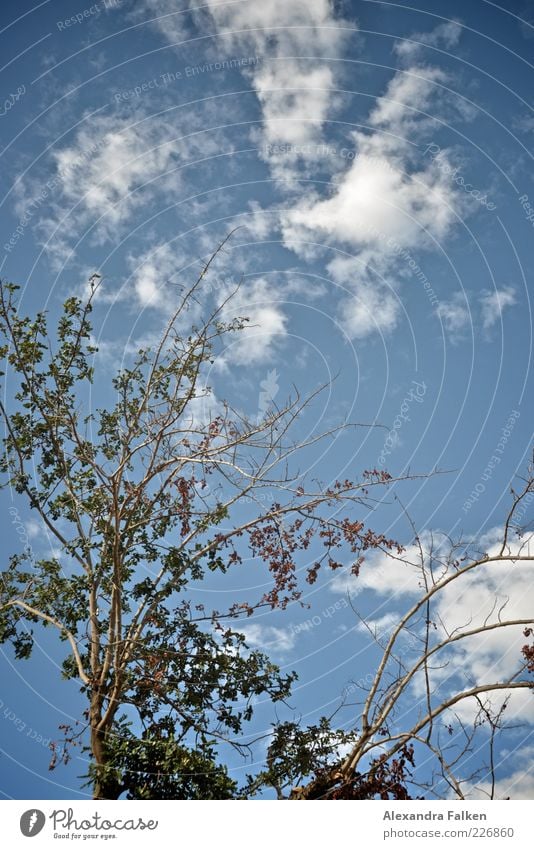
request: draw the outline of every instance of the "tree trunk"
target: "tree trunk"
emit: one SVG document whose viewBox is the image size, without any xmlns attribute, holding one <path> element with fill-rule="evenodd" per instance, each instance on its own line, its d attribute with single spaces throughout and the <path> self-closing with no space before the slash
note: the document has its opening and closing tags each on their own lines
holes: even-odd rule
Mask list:
<svg viewBox="0 0 534 849">
<path fill-rule="evenodd" d="M 107 754 L 106 737 L 110 726 L 99 728 L 101 718 L 101 698 L 99 692 L 94 692 L 92 696 L 90 714 L 91 738 L 91 752 L 94 763 L 93 799 L 112 800 L 117 799 L 122 791 L 120 783 L 111 767 Z"/>
</svg>

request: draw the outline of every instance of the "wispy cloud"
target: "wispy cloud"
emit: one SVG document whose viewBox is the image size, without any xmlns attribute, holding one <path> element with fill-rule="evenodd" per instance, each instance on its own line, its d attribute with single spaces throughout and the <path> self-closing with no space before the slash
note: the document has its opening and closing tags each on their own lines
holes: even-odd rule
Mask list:
<svg viewBox="0 0 534 849">
<path fill-rule="evenodd" d="M 436 47 L 448 50 L 457 45 L 460 39 L 462 31 L 462 25 L 457 20 L 451 20 L 438 25 L 438 26 L 429 32 L 417 32 L 410 35 L 409 39 L 401 39 L 395 42 L 393 48 L 398 57 L 411 62 L 424 51 L 426 47 Z"/>
<path fill-rule="evenodd" d="M 184 184 L 181 167 L 192 160 L 209 156 L 220 151 L 220 141 L 203 132 L 203 119 L 200 110 L 166 116 L 149 116 L 140 108 L 133 112 L 117 105 L 110 113 L 86 119 L 69 142 L 53 150 L 50 155 L 51 175 L 49 182 L 52 187 L 47 195 L 37 229 L 40 240 L 57 268 L 62 268 L 78 238 L 88 238 L 92 244 L 105 245 L 128 233 L 134 215 L 149 205 L 154 198 L 173 200 L 182 193 Z M 36 188 L 31 181 L 20 186 L 17 202 L 19 214 L 26 208 Z"/>
<path fill-rule="evenodd" d="M 294 648 L 296 640 L 296 632 L 289 628 L 280 628 L 273 626 L 265 625 L 258 623 L 252 623 L 245 626 L 241 626 L 240 630 L 244 635 L 248 645 L 254 648 L 260 648 L 272 652 L 285 653 Z"/>
<path fill-rule="evenodd" d="M 229 319 L 237 315 L 249 318 L 247 327 L 233 336 L 223 355 L 225 360 L 238 364 L 248 364 L 255 365 L 269 359 L 277 345 L 287 334 L 288 318 L 282 306 L 283 292 L 276 289 L 276 283 L 266 278 L 246 278 L 222 312 L 222 318 Z M 231 286 L 224 286 L 217 296 L 221 304 L 232 290 Z"/>
<path fill-rule="evenodd" d="M 461 342 L 464 338 L 469 327 L 481 327 L 486 332 L 490 331 L 497 322 L 501 320 L 504 309 L 517 304 L 516 290 L 509 286 L 491 291 L 484 291 L 480 294 L 472 309 L 465 292 L 455 292 L 449 300 L 440 301 L 437 310 L 450 341 L 454 344 Z"/>
<path fill-rule="evenodd" d="M 186 257 L 180 249 L 168 243 L 162 243 L 154 248 L 139 255 L 130 254 L 127 260 L 132 272 L 130 290 L 132 289 L 140 306 L 158 308 L 168 312 L 179 299 L 179 291 L 176 286 L 180 271 L 186 263 Z"/>
<path fill-rule="evenodd" d="M 449 300 L 440 302 L 437 311 L 451 342 L 456 343 L 462 340 L 465 332 L 472 320 L 466 295 L 464 292 L 455 292 Z"/>
<path fill-rule="evenodd" d="M 490 330 L 497 322 L 501 320 L 504 309 L 517 303 L 515 289 L 510 286 L 485 292 L 480 297 L 483 330 Z"/>
</svg>

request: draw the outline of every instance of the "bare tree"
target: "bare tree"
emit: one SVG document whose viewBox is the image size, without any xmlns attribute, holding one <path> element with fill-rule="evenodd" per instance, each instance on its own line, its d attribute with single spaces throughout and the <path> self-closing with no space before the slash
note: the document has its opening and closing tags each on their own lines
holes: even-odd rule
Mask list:
<svg viewBox="0 0 534 849">
<path fill-rule="evenodd" d="M 491 546 L 491 553 L 477 551 L 473 544 L 431 537 L 424 542 L 414 529 L 414 558 L 390 551 L 389 556 L 419 578 L 420 594 L 414 604 L 399 617 L 389 636 L 383 638 L 371 624 L 360 617 L 381 654 L 376 671 L 362 701 L 348 701 L 352 691 L 365 687 L 353 686 L 345 696 L 344 708 L 357 716 L 343 724 L 346 756 L 335 758 L 336 747 L 331 747 L 329 759 L 286 773 L 286 793 L 293 777 L 312 779 L 292 789 L 290 799 L 410 798 L 409 785 L 432 797 L 452 795 L 462 800 L 478 781 L 484 781 L 488 798 L 495 798 L 497 780 L 495 750 L 496 737 L 507 727 L 504 719 L 511 693 L 533 689 L 534 646 L 521 645 L 522 636 L 531 637 L 534 632 L 534 615 L 526 618 L 506 615 L 509 599 L 495 597 L 488 609 L 478 609 L 477 584 L 483 584 L 486 571 L 497 565 L 533 563 L 532 534 L 525 528 L 524 515 L 534 496 L 534 477 L 531 465 L 518 493 L 512 490 L 512 504 L 507 516 L 500 541 Z M 465 647 L 476 658 L 477 641 L 500 633 L 516 654 L 507 671 L 491 669 L 482 677 L 461 664 L 457 650 Z M 463 594 L 468 592 L 473 613 L 466 622 L 459 621 L 454 607 Z M 488 754 L 487 763 L 473 767 L 473 756 L 482 749 Z M 287 752 L 277 765 L 279 780 L 287 762 Z"/>
</svg>

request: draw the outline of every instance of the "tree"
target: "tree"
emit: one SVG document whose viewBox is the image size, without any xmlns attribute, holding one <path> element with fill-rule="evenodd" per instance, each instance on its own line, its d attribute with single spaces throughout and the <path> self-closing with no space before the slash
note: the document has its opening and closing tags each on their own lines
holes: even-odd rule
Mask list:
<svg viewBox="0 0 534 849">
<path fill-rule="evenodd" d="M 479 551 L 473 542 L 454 541 L 443 535 L 418 535 L 412 522 L 413 538 L 412 552 L 391 552 L 387 555 L 419 580 L 420 593 L 414 604 L 398 616 L 398 620 L 385 635 L 355 612 L 378 649 L 378 662 L 369 687 L 359 682 L 350 687 L 334 716 L 350 709 L 350 719 L 337 729 L 332 724 L 333 717 L 307 730 L 290 723 L 275 730 L 267 759 L 268 768 L 249 784 L 253 793 L 262 782 L 275 786 L 279 798 L 302 799 L 409 799 L 414 792 L 429 798 L 463 798 L 480 782 L 488 798 L 496 798 L 497 775 L 495 754 L 497 737 L 514 724 L 504 722 L 511 692 L 533 690 L 534 644 L 523 641 L 534 635 L 534 616 L 508 615 L 509 598 L 488 592 L 486 601 L 480 590 L 490 569 L 495 579 L 508 563 L 516 570 L 533 565 L 532 536 L 523 518 L 534 496 L 534 463 L 517 491 L 512 488 L 512 502 L 499 539 L 493 540 L 486 551 Z M 485 639 L 494 639 L 497 634 L 514 654 L 502 669 L 490 667 L 477 673 L 469 667 Z M 465 622 L 456 608 L 463 593 L 471 598 L 473 612 Z M 487 760 L 473 768 L 471 756 L 476 749 L 487 750 Z M 362 699 L 354 702 L 352 694 L 361 691 Z"/>
<path fill-rule="evenodd" d="M 213 256 L 194 284 L 183 294 L 156 347 L 143 349 L 113 377 L 114 402 L 106 408 L 91 410 L 91 388 L 98 365 L 90 320 L 99 285 L 93 277 L 87 299 L 71 297 L 65 302 L 54 339 L 48 335 L 48 315 L 19 316 L 16 285 L 3 282 L 0 291 L 0 326 L 6 341 L 0 352 L 6 363 L 7 404 L 0 405 L 6 433 L 1 468 L 7 484 L 37 513 L 61 554 L 34 560 L 26 550 L 13 555 L 2 575 L 0 606 L 0 640 L 12 643 L 17 659 L 30 657 L 36 624 L 54 628 L 66 646 L 62 675 L 79 681 L 88 706 L 77 727 L 64 729 L 64 740 L 54 748 L 51 766 L 68 757 L 70 745 L 87 743 L 90 759 L 89 779 L 95 798 L 228 798 L 237 790 L 217 758 L 220 745 L 229 744 L 241 751 L 240 731 L 253 715 L 253 698 L 260 693 L 275 702 L 288 698 L 294 675 L 284 675 L 262 652 L 252 651 L 232 622 L 251 615 L 260 607 L 283 608 L 300 597 L 296 571 L 300 563 L 312 583 L 322 565 L 335 569 L 350 557 L 356 574 L 366 549 L 402 550 L 393 542 L 342 511 L 346 505 L 361 508 L 372 489 L 391 482 L 386 472 L 366 471 L 360 480 L 312 486 L 289 468 L 296 454 L 336 430 L 300 442 L 291 437 L 299 418 L 316 396 L 290 398 L 281 408 L 270 407 L 257 422 L 225 403 L 210 411 L 204 373 L 224 340 L 246 329 L 246 318 L 227 318 L 231 298 L 205 315 L 202 287 Z M 260 598 L 239 600 L 224 610 L 206 610 L 188 595 L 189 584 L 242 567 L 244 550 L 268 566 L 272 586 Z M 267 489 L 277 496 L 266 506 L 258 496 Z M 244 496 L 255 505 L 245 516 Z M 308 564 L 313 539 L 317 556 Z"/>
</svg>

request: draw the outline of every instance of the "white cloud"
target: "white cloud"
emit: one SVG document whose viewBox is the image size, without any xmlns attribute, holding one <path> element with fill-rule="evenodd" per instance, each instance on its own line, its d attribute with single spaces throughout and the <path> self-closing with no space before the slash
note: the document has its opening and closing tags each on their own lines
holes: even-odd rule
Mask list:
<svg viewBox="0 0 534 849">
<path fill-rule="evenodd" d="M 277 227 L 277 218 L 276 213 L 267 208 L 262 208 L 260 204 L 253 200 L 248 203 L 248 211 L 244 212 L 239 222 L 240 231 L 236 235 L 237 239 L 242 234 L 246 239 L 251 235 L 254 239 L 262 240 L 266 239 Z"/>
<path fill-rule="evenodd" d="M 450 335 L 451 341 L 456 342 L 462 337 L 462 334 L 472 320 L 470 315 L 469 306 L 464 292 L 456 292 L 450 300 L 440 302 L 437 311 L 441 319 L 446 330 Z"/>
<path fill-rule="evenodd" d="M 257 623 L 252 623 L 245 626 L 241 626 L 239 630 L 244 634 L 248 645 L 254 648 L 260 648 L 268 652 L 273 651 L 284 653 L 289 651 L 294 647 L 296 640 L 296 630 L 292 629 L 284 629 L 273 626 L 264 625 Z"/>
<path fill-rule="evenodd" d="M 320 141 L 323 124 L 332 108 L 332 92 L 334 88 L 334 75 L 331 69 L 325 65 L 317 67 L 305 67 L 303 60 L 283 59 L 266 65 L 254 74 L 254 82 L 258 98 L 262 107 L 263 123 L 262 142 L 266 145 L 280 144 L 300 146 Z M 264 156 L 268 159 L 268 150 Z"/>
<path fill-rule="evenodd" d="M 341 28 L 343 21 L 334 13 L 334 4 L 329 0 L 267 0 L 236 3 L 228 3 L 224 0 L 212 0 L 207 5 L 211 16 L 220 34 L 224 34 L 229 44 L 236 49 L 244 44 L 253 45 L 264 55 L 292 55 L 296 52 L 305 51 L 305 55 L 320 56 L 337 49 L 339 44 L 347 37 Z"/>
<path fill-rule="evenodd" d="M 175 285 L 170 289 L 169 284 L 176 283 L 176 278 L 185 262 L 185 258 L 180 250 L 167 243 L 163 243 L 139 256 L 130 255 L 127 260 L 132 272 L 132 278 L 133 287 L 138 303 L 143 307 L 158 307 L 169 313 L 173 306 L 173 297 L 176 304 L 180 296 L 180 291 Z M 188 269 L 188 275 L 192 276 Z"/>
<path fill-rule="evenodd" d="M 387 613 L 376 619 L 367 619 L 365 623 L 361 622 L 357 625 L 357 630 L 361 633 L 369 635 L 370 631 L 377 639 L 381 641 L 389 639 L 393 630 L 398 623 L 399 619 L 398 613 Z"/>
<path fill-rule="evenodd" d="M 343 326 L 349 337 L 354 339 L 363 338 L 374 332 L 387 333 L 393 330 L 397 324 L 400 312 L 400 305 L 398 299 L 385 286 L 360 283 L 356 285 L 350 297 L 342 300 L 339 311 L 343 318 Z"/>
<path fill-rule="evenodd" d="M 534 116 L 528 114 L 517 118 L 513 120 L 512 125 L 513 129 L 521 131 L 528 133 L 534 132 Z"/>
<path fill-rule="evenodd" d="M 375 332 L 388 333 L 397 326 L 402 311 L 398 293 L 403 275 L 399 252 L 434 249 L 436 242 L 446 239 L 466 204 L 454 183 L 437 163 L 421 158 L 414 141 L 433 124 L 433 115 L 442 115 L 453 102 L 445 86 L 448 77 L 440 69 L 416 65 L 394 75 L 370 112 L 368 122 L 372 130 L 351 132 L 352 155 L 346 168 L 332 179 L 332 189 L 326 197 L 310 191 L 281 213 L 281 229 L 285 246 L 306 260 L 318 259 L 326 246 L 340 246 L 355 253 L 352 257 L 335 258 L 328 266 L 329 274 L 348 291 L 339 306 L 338 315 L 350 337 L 362 338 Z M 442 307 L 442 317 L 451 331 L 457 332 L 466 317 L 457 298 Z"/>
<path fill-rule="evenodd" d="M 276 345 L 287 333 L 287 318 L 279 302 L 281 294 L 269 279 L 261 278 L 246 279 L 223 311 L 222 316 L 226 321 L 236 316 L 248 317 L 249 321 L 246 328 L 232 336 L 228 347 L 223 355 L 226 361 L 241 364 L 255 365 L 270 358 Z M 230 287 L 225 286 L 217 296 L 221 304 L 230 293 Z"/>
<path fill-rule="evenodd" d="M 347 592 L 358 594 L 368 589 L 378 595 L 385 595 L 389 598 L 394 598 L 402 596 L 416 596 L 422 593 L 423 584 L 420 570 L 417 566 L 419 559 L 419 548 L 415 545 L 409 545 L 401 557 L 393 557 L 381 552 L 372 552 L 368 554 L 357 577 L 346 570 L 336 572 L 329 586 L 333 592 L 345 594 Z M 435 550 L 444 546 L 444 540 L 438 535 L 432 535 L 428 532 L 424 532 L 421 536 L 421 541 L 424 550 L 429 551 L 431 547 Z"/>
<path fill-rule="evenodd" d="M 58 173 L 62 179 L 61 187 L 64 198 L 75 205 L 79 202 L 78 210 L 93 220 L 106 215 L 105 228 L 115 228 L 133 208 L 146 201 L 146 197 L 140 192 L 134 194 L 133 190 L 150 180 L 163 176 L 175 158 L 177 151 L 176 146 L 169 142 L 167 125 L 160 121 L 148 122 L 143 126 L 136 125 L 130 121 L 115 115 L 93 118 L 90 124 L 79 131 L 73 144 L 57 151 L 53 155 Z"/>
<path fill-rule="evenodd" d="M 153 24 L 166 38 L 171 43 L 179 43 L 187 40 L 191 35 L 186 18 L 189 3 L 185 2 L 182 5 L 183 9 L 177 9 L 175 0 L 143 0 L 143 8 L 153 20 Z M 133 12 L 138 16 L 139 8 Z"/>
<path fill-rule="evenodd" d="M 310 193 L 281 215 L 283 239 L 286 246 L 304 258 L 312 258 L 321 245 L 341 245 L 356 252 L 356 256 L 336 258 L 328 264 L 328 270 L 332 277 L 350 292 L 340 305 L 339 316 L 348 334 L 354 338 L 361 338 L 374 332 L 389 332 L 397 325 L 401 309 L 397 294 L 400 281 L 398 251 L 428 247 L 430 234 L 437 239 L 445 238 L 454 222 L 456 201 L 453 187 L 434 165 L 414 172 L 403 159 L 400 147 L 392 156 L 390 140 L 387 153 L 378 132 L 371 136 L 353 133 L 357 153 L 354 160 L 345 173 L 338 178 L 330 197 L 320 198 Z"/>
<path fill-rule="evenodd" d="M 203 383 L 201 378 L 196 387 L 196 395 L 188 401 L 187 407 L 184 416 L 184 427 L 194 429 L 203 429 L 219 415 L 224 416 L 225 412 L 224 404 L 216 395 L 210 387 Z"/>
<path fill-rule="evenodd" d="M 222 52 L 229 57 L 257 57 L 260 61 L 251 66 L 243 66 L 242 71 L 251 81 L 259 100 L 262 112 L 262 130 L 252 133 L 262 149 L 262 157 L 272 166 L 274 178 L 282 182 L 292 179 L 299 167 L 315 157 L 301 146 L 320 140 L 324 124 L 337 102 L 335 95 L 336 82 L 335 71 L 329 64 L 320 62 L 321 58 L 334 59 L 340 56 L 349 33 L 344 27 L 345 22 L 336 14 L 332 0 L 267 0 L 232 3 L 212 1 L 199 8 L 190 3 L 186 5 L 199 32 L 216 32 L 218 37 L 211 47 L 219 60 Z M 156 25 L 169 42 L 186 36 L 182 17 L 176 20 L 168 14 L 173 11 L 173 0 L 145 0 L 145 9 L 164 15 Z M 282 161 L 265 147 L 274 144 L 296 144 L 302 149 L 287 154 Z"/>
<path fill-rule="evenodd" d="M 397 126 L 401 131 L 406 123 L 412 121 L 418 111 L 426 111 L 431 105 L 436 96 L 435 83 L 443 83 L 447 78 L 445 73 L 438 68 L 413 66 L 407 72 L 397 72 L 389 83 L 385 94 L 377 100 L 377 104 L 370 114 L 369 123 L 375 126 L 387 126 L 391 129 Z"/>
<path fill-rule="evenodd" d="M 51 152 L 53 169 L 37 230 L 56 268 L 60 269 L 67 260 L 77 238 L 90 234 L 92 243 L 101 244 L 116 240 L 129 231 L 133 215 L 146 208 L 156 196 L 160 199 L 175 199 L 184 186 L 179 168 L 182 162 L 219 153 L 221 140 L 203 132 L 205 116 L 201 111 L 175 114 L 171 117 L 153 116 L 149 118 L 140 110 L 126 117 L 122 106 L 118 106 L 113 113 L 89 118 L 83 123 L 69 143 Z M 27 208 L 34 187 L 30 184 L 21 188 L 17 209 Z"/>
<path fill-rule="evenodd" d="M 278 278 L 245 277 L 239 286 L 225 272 L 225 261 L 223 257 L 220 267 L 215 263 L 195 296 L 188 301 L 187 309 L 180 318 L 178 327 L 190 328 L 191 324 L 204 318 L 217 307 L 221 307 L 220 319 L 227 322 L 239 317 L 248 319 L 243 329 L 222 337 L 224 349 L 216 355 L 215 368 L 226 371 L 229 364 L 256 365 L 270 359 L 279 343 L 287 334 L 288 318 L 284 311 L 282 304 L 286 287 L 283 280 Z M 144 308 L 154 308 L 168 316 L 183 294 L 180 283 L 183 279 L 190 283 L 195 279 L 201 266 L 192 268 L 182 250 L 169 243 L 161 243 L 151 250 L 137 255 L 132 254 L 127 258 L 132 275 L 122 288 L 135 296 L 135 302 Z"/>
<path fill-rule="evenodd" d="M 462 33 L 462 26 L 458 21 L 452 20 L 438 25 L 435 29 L 430 32 L 420 32 L 412 34 L 409 40 L 399 40 L 395 42 L 393 47 L 394 51 L 400 58 L 411 61 L 422 52 L 424 51 L 426 46 L 435 47 L 442 47 L 446 49 L 450 49 L 458 44 Z"/>
<path fill-rule="evenodd" d="M 442 240 L 447 236 L 455 220 L 458 205 L 456 188 L 433 162 L 414 167 L 413 147 L 409 144 L 425 124 L 409 107 L 415 103 L 420 109 L 429 108 L 434 100 L 436 83 L 445 80 L 445 75 L 437 69 L 413 67 L 409 71 L 396 74 L 371 112 L 367 122 L 376 129 L 366 133 L 358 131 L 351 134 L 355 155 L 346 170 L 335 178 L 329 197 L 320 197 L 315 193 L 309 193 L 280 215 L 285 246 L 307 259 L 317 256 L 322 245 L 339 245 L 356 252 L 356 257 L 334 259 L 328 267 L 330 274 L 355 296 L 344 298 L 338 313 L 347 331 L 353 338 L 361 338 L 375 332 L 390 332 L 397 324 L 401 313 L 397 295 L 400 279 L 398 254 L 400 250 L 432 247 L 431 238 Z"/>
<path fill-rule="evenodd" d="M 326 267 L 332 279 L 339 284 L 343 292 L 338 309 L 338 320 L 350 338 L 363 338 L 374 333 L 387 334 L 396 327 L 401 313 L 401 304 L 390 276 L 392 261 L 373 247 L 359 251 L 357 256 L 337 255 Z"/>
<path fill-rule="evenodd" d="M 299 253 L 301 240 L 315 241 L 321 239 L 327 243 L 334 242 L 353 247 L 373 246 L 381 253 L 393 253 L 386 240 L 392 239 L 402 247 L 411 247 L 425 242 L 425 230 L 440 239 L 446 235 L 453 221 L 453 200 L 451 187 L 433 166 L 412 174 L 395 165 L 385 155 L 375 156 L 360 152 L 349 169 L 338 182 L 332 195 L 325 199 L 305 198 L 281 216 L 285 245 Z"/>
<path fill-rule="evenodd" d="M 324 57 L 334 59 L 341 55 L 348 33 L 343 30 L 344 21 L 336 15 L 331 0 L 264 0 L 257 2 L 234 4 L 210 3 L 210 12 L 221 36 L 220 42 L 235 52 L 249 52 L 262 57 L 262 62 L 248 72 L 258 97 L 262 112 L 262 130 L 252 134 L 259 145 L 262 158 L 270 165 L 274 179 L 281 185 L 291 185 L 296 173 L 317 159 L 314 148 L 321 142 L 325 123 L 341 100 L 335 93 L 336 84 L 335 67 L 320 60 Z M 286 150 L 281 157 L 269 148 L 276 145 L 293 146 L 293 150 Z"/>
<path fill-rule="evenodd" d="M 298 252 L 300 242 L 321 239 L 329 243 L 335 241 L 354 248 L 372 247 L 381 258 L 393 252 L 390 239 L 402 247 L 425 246 L 429 234 L 442 240 L 453 225 L 456 199 L 453 186 L 433 163 L 426 163 L 418 171 L 411 166 L 412 154 L 406 141 L 422 123 L 408 107 L 415 103 L 422 109 L 432 102 L 435 82 L 444 79 L 443 73 L 436 69 L 411 68 L 410 72 L 396 74 L 389 83 L 385 95 L 378 100 L 369 117 L 369 124 L 377 129 L 369 133 L 353 132 L 351 137 L 354 148 L 354 158 L 344 173 L 338 176 L 330 197 L 322 198 L 312 195 L 305 197 L 282 216 L 282 227 L 286 246 Z"/>
<path fill-rule="evenodd" d="M 490 330 L 496 322 L 501 320 L 503 311 L 506 307 L 515 305 L 517 303 L 515 291 L 512 287 L 505 287 L 499 290 L 497 289 L 491 292 L 484 292 L 480 298 L 483 330 Z"/>
<path fill-rule="evenodd" d="M 462 292 L 456 292 L 449 301 L 440 301 L 437 311 L 450 338 L 453 343 L 459 342 L 463 338 L 464 333 L 474 320 L 472 316 L 466 294 Z M 512 286 L 490 291 L 484 291 L 479 297 L 480 309 L 480 316 L 483 330 L 488 331 L 500 320 L 504 309 L 517 303 L 516 293 Z"/>
</svg>

